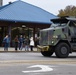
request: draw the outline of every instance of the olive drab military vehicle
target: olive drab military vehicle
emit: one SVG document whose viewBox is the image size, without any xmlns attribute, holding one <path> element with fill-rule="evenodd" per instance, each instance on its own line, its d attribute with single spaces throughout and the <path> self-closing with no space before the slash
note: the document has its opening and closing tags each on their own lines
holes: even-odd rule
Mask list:
<svg viewBox="0 0 76 75">
<path fill-rule="evenodd" d="M 64 58 L 68 57 L 69 53 L 71 53 L 75 51 L 76 51 L 76 18 L 68 17 L 61 17 L 63 18 L 58 18 L 50 20 L 53 22 L 50 28 L 48 28 L 40 30 L 40 44 L 38 46 L 38 50 L 40 50 L 41 54 L 44 56 L 48 57 L 52 56 L 52 55 L 55 51 L 56 56 L 60 58 Z"/>
</svg>

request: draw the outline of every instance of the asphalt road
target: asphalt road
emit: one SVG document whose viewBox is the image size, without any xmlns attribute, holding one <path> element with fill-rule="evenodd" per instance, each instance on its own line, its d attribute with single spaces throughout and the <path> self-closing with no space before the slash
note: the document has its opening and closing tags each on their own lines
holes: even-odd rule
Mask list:
<svg viewBox="0 0 76 75">
<path fill-rule="evenodd" d="M 56 58 L 56 56 L 54 55 L 51 57 L 44 57 L 38 52 L 1 52 L 0 55 L 0 75 L 76 75 L 76 53 L 74 53 L 70 54 L 68 58 L 62 58 L 64 59 L 60 58 Z"/>
</svg>

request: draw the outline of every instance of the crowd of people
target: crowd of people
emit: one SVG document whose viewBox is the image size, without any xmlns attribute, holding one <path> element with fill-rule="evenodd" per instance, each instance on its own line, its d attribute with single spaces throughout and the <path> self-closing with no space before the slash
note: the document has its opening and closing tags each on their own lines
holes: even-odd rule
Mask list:
<svg viewBox="0 0 76 75">
<path fill-rule="evenodd" d="M 17 34 L 16 37 L 14 39 L 14 45 L 15 51 L 24 49 L 26 51 L 30 51 L 28 50 L 33 51 L 33 46 L 34 48 L 35 44 L 33 37 L 29 38 L 21 35 L 20 36 L 19 38 Z M 8 48 L 10 44 L 10 39 L 9 35 L 7 35 L 3 38 L 4 50 L 4 51 L 8 51 Z"/>
</svg>

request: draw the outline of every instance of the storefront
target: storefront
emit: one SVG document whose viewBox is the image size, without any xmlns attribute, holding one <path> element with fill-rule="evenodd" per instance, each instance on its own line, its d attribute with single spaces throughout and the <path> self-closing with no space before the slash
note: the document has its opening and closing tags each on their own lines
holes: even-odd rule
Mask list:
<svg viewBox="0 0 76 75">
<path fill-rule="evenodd" d="M 32 36 L 33 36 L 35 41 L 35 38 L 39 36 L 39 30 L 41 29 L 50 27 L 51 23 L 50 19 L 55 18 L 56 18 L 56 16 L 44 10 L 30 4 L 24 2 L 20 0 L 19 0 L 17 1 L 16 1 L 12 3 L 5 5 L 1 7 L 0 8 L 0 40 L 1 38 L 0 42 L 0 46 L 2 46 L 2 41 L 6 34 L 10 35 L 11 41 L 11 45 L 12 43 L 12 42 L 15 36 L 18 35 L 18 36 L 22 35 L 26 36 L 30 38 Z"/>
</svg>

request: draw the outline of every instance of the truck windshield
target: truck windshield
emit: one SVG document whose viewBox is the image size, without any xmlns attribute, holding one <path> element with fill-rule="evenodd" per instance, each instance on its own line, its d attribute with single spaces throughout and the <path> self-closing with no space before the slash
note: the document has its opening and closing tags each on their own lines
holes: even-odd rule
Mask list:
<svg viewBox="0 0 76 75">
<path fill-rule="evenodd" d="M 54 25 L 54 23 L 50 26 L 53 27 L 65 26 L 68 24 L 66 23 L 55 23 Z"/>
</svg>

